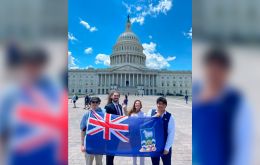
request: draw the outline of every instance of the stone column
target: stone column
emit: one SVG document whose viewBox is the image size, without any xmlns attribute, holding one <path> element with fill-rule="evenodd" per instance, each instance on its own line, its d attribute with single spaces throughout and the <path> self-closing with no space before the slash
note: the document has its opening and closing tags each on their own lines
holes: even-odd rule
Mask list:
<svg viewBox="0 0 260 165">
<path fill-rule="evenodd" d="M 129 76 L 131 87 L 133 86 L 133 78 L 131 73 L 130 72 Z"/>
<path fill-rule="evenodd" d="M 136 85 L 135 80 L 135 74 L 133 74 L 133 86 L 135 86 Z"/>
<path fill-rule="evenodd" d="M 137 85 L 139 85 L 139 74 L 137 74 Z"/>
<path fill-rule="evenodd" d="M 118 74 L 116 72 L 116 84 L 118 84 Z"/>
<path fill-rule="evenodd" d="M 149 73 L 149 87 L 151 87 L 151 75 Z"/>
<path fill-rule="evenodd" d="M 105 87 L 107 87 L 107 76 L 108 75 L 104 74 L 105 78 Z"/>
<path fill-rule="evenodd" d="M 154 88 L 156 85 L 156 75 L 154 73 Z"/>
<path fill-rule="evenodd" d="M 114 86 L 115 82 L 115 77 L 113 73 L 112 75 L 112 83 Z"/>
<path fill-rule="evenodd" d="M 129 86 L 131 86 L 130 76 L 130 72 L 128 75 L 128 78 Z"/>
<path fill-rule="evenodd" d="M 146 86 L 146 74 L 144 74 L 144 86 Z"/>
<path fill-rule="evenodd" d="M 125 80 L 124 84 L 125 84 L 124 86 L 126 87 L 126 73 L 125 74 Z"/>
<path fill-rule="evenodd" d="M 122 73 L 120 74 L 121 76 L 120 75 L 121 79 L 120 77 L 121 82 L 120 85 L 122 88 L 122 82 L 123 84 L 122 77 Z"/>
<path fill-rule="evenodd" d="M 152 77 L 150 77 L 151 83 L 151 87 L 153 87 L 153 75 L 149 75 Z"/>
<path fill-rule="evenodd" d="M 112 75 L 108 74 L 109 83 L 108 84 L 110 90 L 111 79 L 111 76 Z"/>
</svg>

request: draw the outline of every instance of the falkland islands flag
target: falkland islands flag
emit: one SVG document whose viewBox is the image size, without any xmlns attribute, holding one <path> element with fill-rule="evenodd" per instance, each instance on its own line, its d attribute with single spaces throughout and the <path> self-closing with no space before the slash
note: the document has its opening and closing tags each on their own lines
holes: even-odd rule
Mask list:
<svg viewBox="0 0 260 165">
<path fill-rule="evenodd" d="M 89 114 L 88 121 L 87 120 L 88 125 L 85 142 L 86 148 L 87 153 L 92 154 L 112 155 L 129 156 L 160 156 L 162 153 L 165 145 L 162 119 L 155 117 L 136 117 L 120 116 L 106 113 L 98 112 L 91 111 Z"/>
</svg>

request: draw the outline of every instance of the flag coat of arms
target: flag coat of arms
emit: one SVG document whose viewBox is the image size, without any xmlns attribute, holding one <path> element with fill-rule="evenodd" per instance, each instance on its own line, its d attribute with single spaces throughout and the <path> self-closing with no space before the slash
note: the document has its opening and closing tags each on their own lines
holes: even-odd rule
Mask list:
<svg viewBox="0 0 260 165">
<path fill-rule="evenodd" d="M 164 135 L 163 122 L 161 118 L 153 117 L 135 117 L 121 116 L 100 112 L 91 111 L 87 120 L 87 130 L 86 134 L 85 139 L 86 152 L 90 154 L 114 155 L 125 156 L 145 156 L 149 157 L 154 156 L 160 156 L 164 149 L 165 144 L 164 139 Z"/>
</svg>

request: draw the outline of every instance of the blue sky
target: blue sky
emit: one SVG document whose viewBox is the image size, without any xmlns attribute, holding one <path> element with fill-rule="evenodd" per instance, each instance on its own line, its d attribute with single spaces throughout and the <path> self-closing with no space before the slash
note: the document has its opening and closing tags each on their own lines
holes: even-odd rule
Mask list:
<svg viewBox="0 0 260 165">
<path fill-rule="evenodd" d="M 132 24 L 132 30 L 138 37 L 144 48 L 144 52 L 147 58 L 146 65 L 149 68 L 176 70 L 192 70 L 192 0 L 139 0 L 135 1 L 131 0 L 127 0 L 123 1 L 119 0 L 76 0 L 78 1 L 69 0 L 69 7 L 68 52 L 68 62 L 69 68 L 86 68 L 90 67 L 97 68 L 105 68 L 109 67 L 109 56 L 112 52 L 112 47 L 116 42 L 119 35 L 125 31 L 125 26 L 128 14 L 130 15 Z"/>
</svg>

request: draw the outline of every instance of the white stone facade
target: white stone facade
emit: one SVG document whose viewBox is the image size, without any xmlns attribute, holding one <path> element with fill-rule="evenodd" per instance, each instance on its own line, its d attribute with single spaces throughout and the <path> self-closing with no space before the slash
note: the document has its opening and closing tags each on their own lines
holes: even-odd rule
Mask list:
<svg viewBox="0 0 260 165">
<path fill-rule="evenodd" d="M 184 95 L 186 94 L 191 95 L 192 93 L 192 71 L 178 71 L 162 70 L 148 69 L 145 65 L 146 57 L 143 53 L 143 48 L 138 38 L 131 30 L 131 24 L 128 17 L 128 20 L 126 26 L 126 31 L 120 35 L 115 45 L 114 45 L 112 54 L 110 56 L 110 67 L 106 69 L 95 69 L 91 68 L 87 69 L 74 69 L 69 70 L 68 74 L 69 78 L 69 94 L 75 94 L 73 93 L 82 94 L 107 94 L 110 90 L 114 89 L 119 90 L 123 94 L 137 94 L 152 95 L 161 94 L 168 95 L 166 94 L 177 95 L 179 94 Z"/>
</svg>

